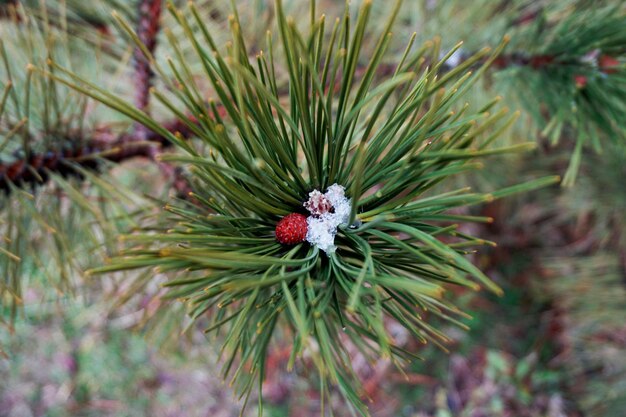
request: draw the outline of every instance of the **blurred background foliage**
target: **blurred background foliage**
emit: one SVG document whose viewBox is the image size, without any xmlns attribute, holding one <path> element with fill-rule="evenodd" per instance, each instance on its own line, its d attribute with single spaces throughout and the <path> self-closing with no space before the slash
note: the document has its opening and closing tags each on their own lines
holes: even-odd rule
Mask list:
<svg viewBox="0 0 626 417">
<path fill-rule="evenodd" d="M 565 173 L 567 187 L 555 187 L 474 208 L 470 214 L 494 217 L 494 222 L 467 232 L 499 243 L 472 256 L 473 261 L 506 291 L 503 298 L 463 291 L 454 294 L 463 310 L 473 312 L 468 333 L 449 327 L 449 353 L 421 346 L 398 329 L 398 337 L 424 357 L 403 375 L 385 360 L 374 363 L 356 357 L 354 365 L 370 397 L 373 416 L 440 417 L 516 417 L 623 416 L 626 402 L 626 2 L 619 0 L 498 0 L 406 0 L 393 38 L 402 44 L 416 31 L 417 44 L 439 35 L 444 53 L 460 40 L 465 42 L 450 66 L 486 46 L 496 46 L 506 33 L 512 38 L 503 55 L 466 99 L 478 109 L 498 93 L 510 111 L 522 110 L 512 130 L 501 141 L 537 141 L 536 151 L 485 166 L 482 176 L 459 180 L 487 190 L 519 178 Z M 130 273 L 94 278 L 83 274 L 116 251 L 121 232 L 160 222 L 162 201 L 172 196 L 173 177 L 146 152 L 130 149 L 122 139 L 134 129 L 132 122 L 52 80 L 35 74 L 26 64 L 47 69 L 49 57 L 90 81 L 132 101 L 133 97 L 133 46 L 110 13 L 114 10 L 133 25 L 138 19 L 136 3 L 116 0 L 14 1 L 0 1 L 0 134 L 0 160 L 4 168 L 0 180 L 0 321 L 0 416 L 237 416 L 240 410 L 229 388 L 219 379 L 217 341 L 202 334 L 202 326 L 191 327 L 179 338 L 180 330 L 188 321 L 175 305 L 165 309 L 158 277 L 148 284 L 148 274 Z M 270 372 L 263 389 L 271 407 L 265 414 L 275 417 L 319 415 L 319 385 L 304 363 L 287 373 L 290 334 L 269 353 Z M 238 0 L 239 9 L 250 46 L 263 39 L 275 13 L 270 0 Z M 230 5 L 220 1 L 195 1 L 218 43 L 226 40 Z M 16 164 L 32 150 L 62 161 L 52 169 L 31 171 Z M 192 47 L 182 42 L 176 52 L 160 41 L 154 54 L 158 63 L 165 64 L 168 56 L 191 54 Z M 306 1 L 284 0 L 285 12 L 308 20 Z M 372 24 L 384 25 L 387 1 L 374 1 Z M 340 7 L 332 0 L 319 0 L 316 9 L 332 17 Z M 126 150 L 108 155 L 100 143 L 112 143 Z M 177 30 L 168 13 L 162 13 L 161 27 Z M 156 103 L 148 109 L 157 119 L 163 110 Z M 190 60 L 190 69 L 200 71 L 199 64 Z M 333 400 L 342 414 L 339 395 Z M 23 178 L 21 185 L 5 178 Z M 6 168 L 21 169 L 19 176 Z M 164 29 L 158 39 L 170 36 Z"/>
</svg>

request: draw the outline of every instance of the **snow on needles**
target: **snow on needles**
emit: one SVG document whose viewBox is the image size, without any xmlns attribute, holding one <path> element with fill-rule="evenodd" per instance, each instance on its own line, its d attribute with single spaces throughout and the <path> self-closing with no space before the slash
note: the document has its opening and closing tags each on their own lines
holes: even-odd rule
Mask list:
<svg viewBox="0 0 626 417">
<path fill-rule="evenodd" d="M 309 200 L 303 204 L 312 214 L 307 219 L 307 224 L 308 228 L 306 238 L 309 243 L 318 247 L 329 255 L 335 252 L 336 248 L 334 241 L 337 231 L 339 225 L 348 223 L 351 209 L 351 200 L 345 196 L 345 188 L 339 184 L 334 184 L 328 187 L 326 194 L 322 194 L 319 190 L 315 190 L 309 193 Z"/>
</svg>

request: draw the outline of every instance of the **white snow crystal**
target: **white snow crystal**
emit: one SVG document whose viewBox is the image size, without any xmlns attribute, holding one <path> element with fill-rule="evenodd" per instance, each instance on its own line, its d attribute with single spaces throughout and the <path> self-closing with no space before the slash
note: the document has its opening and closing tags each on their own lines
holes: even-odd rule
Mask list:
<svg viewBox="0 0 626 417">
<path fill-rule="evenodd" d="M 317 206 L 312 203 L 311 199 L 319 199 L 321 193 L 317 190 L 310 193 L 310 200 L 303 205 L 313 214 L 307 218 L 307 231 L 306 240 L 312 245 L 314 245 L 328 254 L 334 253 L 336 249 L 334 242 L 338 226 L 342 224 L 346 224 L 349 220 L 351 208 L 351 200 L 345 197 L 345 188 L 337 184 L 333 184 L 327 190 L 327 192 L 322 196 L 332 204 L 332 209 L 325 212 L 321 213 L 314 209 Z"/>
</svg>

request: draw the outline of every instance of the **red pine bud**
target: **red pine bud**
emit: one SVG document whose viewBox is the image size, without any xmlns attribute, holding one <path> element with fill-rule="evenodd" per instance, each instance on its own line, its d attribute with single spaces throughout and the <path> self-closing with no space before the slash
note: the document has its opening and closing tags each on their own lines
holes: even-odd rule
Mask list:
<svg viewBox="0 0 626 417">
<path fill-rule="evenodd" d="M 287 245 L 294 245 L 302 242 L 305 240 L 307 232 L 307 219 L 304 215 L 297 213 L 291 213 L 280 220 L 277 225 L 275 231 L 277 241 L 282 244 Z"/>
</svg>

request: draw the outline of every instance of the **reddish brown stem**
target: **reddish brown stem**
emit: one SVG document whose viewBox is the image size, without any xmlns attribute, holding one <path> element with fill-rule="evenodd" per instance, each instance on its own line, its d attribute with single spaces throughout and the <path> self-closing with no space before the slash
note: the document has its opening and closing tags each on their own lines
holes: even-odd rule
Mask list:
<svg viewBox="0 0 626 417">
<path fill-rule="evenodd" d="M 170 145 L 165 138 L 149 130 L 144 141 L 139 141 L 134 134 L 123 134 L 111 141 L 111 132 L 104 130 L 94 132 L 91 140 L 82 140 L 76 146 L 45 151 L 40 153 L 32 152 L 26 156 L 7 163 L 0 162 L 0 192 L 10 192 L 10 183 L 20 187 L 35 186 L 46 182 L 51 172 L 63 176 L 80 176 L 74 167 L 77 165 L 90 170 L 97 169 L 101 160 L 108 160 L 114 162 L 121 162 L 136 157 L 146 157 L 153 158 L 154 149 Z M 178 132 L 184 137 L 191 136 L 188 127 L 181 122 L 178 121 L 164 125 L 170 132 Z M 175 185 L 177 189 L 182 186 L 175 179 Z"/>
<path fill-rule="evenodd" d="M 157 37 L 160 30 L 160 19 L 162 8 L 162 0 L 140 0 L 138 7 L 138 13 L 137 34 L 139 39 L 151 55 L 154 51 L 157 44 Z M 149 103 L 150 88 L 152 87 L 152 81 L 154 74 L 148 58 L 140 48 L 136 48 L 134 52 L 135 68 L 135 104 L 137 108 L 143 111 L 147 110 Z M 138 124 L 135 127 L 135 138 L 140 141 L 144 140 L 149 131 L 145 126 Z"/>
</svg>

